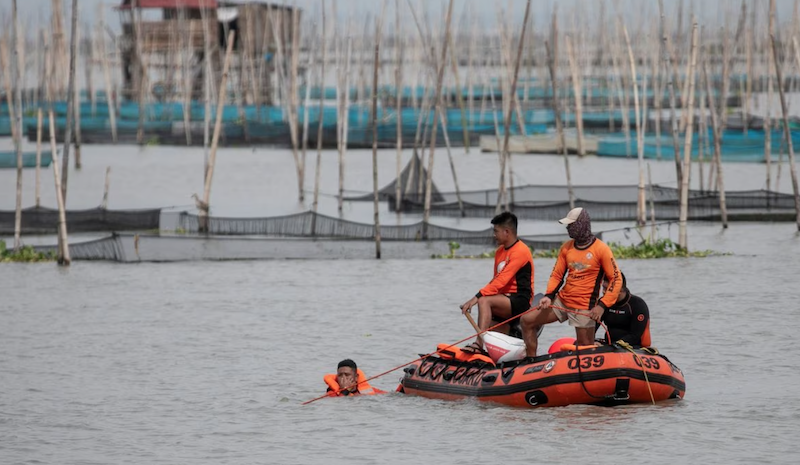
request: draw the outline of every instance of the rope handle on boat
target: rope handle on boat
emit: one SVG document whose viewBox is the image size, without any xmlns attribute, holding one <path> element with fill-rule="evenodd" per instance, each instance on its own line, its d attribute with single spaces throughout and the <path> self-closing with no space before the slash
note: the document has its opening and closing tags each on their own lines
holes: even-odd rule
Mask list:
<svg viewBox="0 0 800 465">
<path fill-rule="evenodd" d="M 634 357 L 638 362 L 642 370 L 649 392 L 653 405 L 655 405 L 655 402 L 648 376 L 644 365 L 638 355 L 634 351 L 632 347 L 629 343 L 620 340 L 615 343 L 616 345 L 625 349 L 632 353 Z"/>
</svg>

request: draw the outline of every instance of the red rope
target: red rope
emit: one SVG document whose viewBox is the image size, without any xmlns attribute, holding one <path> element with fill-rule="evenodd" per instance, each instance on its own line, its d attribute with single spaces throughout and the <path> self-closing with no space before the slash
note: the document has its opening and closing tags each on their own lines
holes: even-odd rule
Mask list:
<svg viewBox="0 0 800 465">
<path fill-rule="evenodd" d="M 359 384 L 368 382 L 393 372 L 399 369 L 438 353 L 444 351 L 461 343 L 490 331 L 510 322 L 538 308 L 539 307 L 532 307 L 527 310 L 502 322 L 457 341 L 443 348 L 427 354 L 368 378 L 363 381 L 354 383 L 345 387 L 341 387 L 332 394 L 328 393 L 304 402 L 300 405 L 306 405 L 327 397 L 337 395 L 341 392 L 355 387 Z M 563 311 L 580 314 L 580 312 L 556 306 L 551 305 L 552 308 L 556 308 Z M 608 334 L 608 330 L 601 321 L 600 323 Z"/>
</svg>

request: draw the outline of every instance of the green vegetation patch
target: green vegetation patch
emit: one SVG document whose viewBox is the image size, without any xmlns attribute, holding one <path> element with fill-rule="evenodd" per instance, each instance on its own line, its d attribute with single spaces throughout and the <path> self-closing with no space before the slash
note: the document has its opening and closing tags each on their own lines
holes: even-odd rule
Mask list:
<svg viewBox="0 0 800 465">
<path fill-rule="evenodd" d="M 30 262 L 53 261 L 56 259 L 56 254 L 52 252 L 38 252 L 31 246 L 23 246 L 16 252 L 12 249 L 8 249 L 5 241 L 0 240 L 0 262 Z"/>
</svg>

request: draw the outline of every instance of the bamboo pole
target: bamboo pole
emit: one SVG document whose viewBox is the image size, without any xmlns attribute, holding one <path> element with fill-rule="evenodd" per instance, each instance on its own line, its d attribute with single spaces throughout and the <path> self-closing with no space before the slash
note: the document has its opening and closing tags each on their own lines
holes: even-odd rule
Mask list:
<svg viewBox="0 0 800 465">
<path fill-rule="evenodd" d="M 464 103 L 457 65 L 457 57 L 455 51 L 455 47 L 452 41 L 452 35 L 450 38 L 450 46 L 453 52 L 450 54 L 451 60 L 451 69 L 455 82 L 455 86 L 456 98 L 461 115 L 461 119 L 465 151 L 468 155 L 470 149 L 469 130 L 467 121 L 466 108 Z"/>
<path fill-rule="evenodd" d="M 554 114 L 559 143 L 560 148 L 563 154 L 570 207 L 570 209 L 575 208 L 575 197 L 571 180 L 571 172 L 564 132 L 561 120 L 561 113 L 558 102 L 557 79 L 554 54 L 551 51 L 549 42 L 545 40 L 545 48 L 547 57 L 547 61 L 550 72 L 552 94 L 552 98 L 551 102 Z M 553 33 L 553 39 L 556 40 L 556 35 Z"/>
<path fill-rule="evenodd" d="M 305 168 L 307 159 L 307 151 L 309 131 L 309 121 L 310 99 L 311 83 L 308 77 L 305 80 L 305 95 L 303 105 L 303 124 L 301 148 L 301 165 Z M 312 42 L 308 55 L 307 70 L 310 70 L 314 57 L 316 43 Z M 315 225 L 312 220 L 312 232 Z M 313 27 L 316 29 L 316 22 Z M 319 99 L 322 101 L 322 94 Z M 309 71 L 306 72 L 307 76 L 308 76 Z"/>
<path fill-rule="evenodd" d="M 402 54 L 402 40 L 400 36 L 401 27 L 400 24 L 400 0 L 395 0 L 395 43 L 396 51 L 395 75 L 396 99 L 395 97 L 396 113 L 396 173 L 397 171 L 395 186 L 395 210 L 399 215 L 401 211 L 403 190 L 401 189 L 402 155 L 403 142 L 402 137 L 402 117 L 401 113 L 402 107 L 402 72 L 401 68 Z"/>
<path fill-rule="evenodd" d="M 76 103 L 74 106 L 74 144 L 75 154 L 74 163 L 76 169 L 82 169 L 81 148 L 82 143 L 81 122 L 81 106 L 80 89 L 76 82 L 72 89 Z M 76 36 L 76 42 L 80 44 L 81 38 L 80 28 L 74 32 Z M 81 52 L 79 48 L 75 50 L 79 53 Z"/>
<path fill-rule="evenodd" d="M 325 0 L 321 0 L 321 8 L 322 24 L 320 45 L 322 49 L 322 57 L 319 84 L 320 82 L 321 94 L 319 100 L 319 108 L 317 138 L 317 151 L 315 171 L 315 180 L 312 211 L 313 209 L 311 233 L 313 237 L 316 233 L 316 223 L 318 208 L 321 161 L 323 141 L 323 122 L 325 63 L 327 58 L 326 35 L 326 29 Z"/>
<path fill-rule="evenodd" d="M 347 49 L 345 61 L 343 109 L 343 122 L 341 136 L 341 141 L 339 151 L 339 183 L 338 210 L 341 214 L 343 210 L 344 175 L 345 175 L 345 156 L 347 147 L 349 120 L 349 82 L 352 44 L 352 38 L 348 36 L 347 43 Z"/>
<path fill-rule="evenodd" d="M 651 221 L 651 235 L 650 233 L 651 242 L 655 242 L 656 232 L 656 225 L 655 206 L 654 201 L 655 195 L 654 195 L 652 178 L 651 174 L 650 163 L 647 164 L 648 180 L 650 199 Z"/>
<path fill-rule="evenodd" d="M 210 131 L 209 131 L 211 111 L 211 51 L 210 42 L 211 40 L 208 22 L 209 22 L 208 16 L 205 8 L 201 8 L 200 11 L 203 24 L 204 58 L 203 84 L 204 98 L 204 132 L 203 136 L 204 156 L 204 179 L 206 178 L 209 166 L 209 145 Z M 278 51 L 282 45 L 278 42 Z"/>
<path fill-rule="evenodd" d="M 42 149 L 41 151 L 42 137 L 43 112 L 40 107 L 37 112 L 37 137 L 36 160 L 35 187 L 35 205 L 37 209 L 41 206 L 40 188 L 41 186 L 40 180 L 41 170 L 41 157 Z"/>
<path fill-rule="evenodd" d="M 104 34 L 103 4 L 101 1 L 99 8 L 99 28 L 98 32 L 99 38 L 99 52 L 101 57 L 106 91 L 106 97 L 109 114 L 109 118 L 112 136 L 112 141 L 116 144 L 118 139 L 116 119 L 116 113 L 113 100 L 113 92 L 107 55 L 106 50 Z"/>
<path fill-rule="evenodd" d="M 578 156 L 585 156 L 586 153 L 584 145 L 582 112 L 581 83 L 578 71 L 578 64 L 574 52 L 570 36 L 566 34 L 566 45 L 572 79 L 573 89 L 575 104 L 578 151 Z"/>
<path fill-rule="evenodd" d="M 210 206 L 210 195 L 219 138 L 226 93 L 226 87 L 232 52 L 236 31 L 232 29 L 228 36 L 226 52 L 223 66 L 223 70 L 217 103 L 216 117 L 209 159 L 209 167 L 205 179 L 203 202 L 206 206 Z M 204 232 L 208 232 L 208 209 L 201 209 L 201 226 L 205 226 Z M 205 223 L 203 223 L 202 217 L 205 217 Z"/>
<path fill-rule="evenodd" d="M 66 206 L 67 199 L 69 156 L 69 147 L 72 142 L 73 120 L 75 113 L 74 109 L 75 103 L 75 90 L 76 85 L 75 78 L 75 71 L 77 56 L 77 33 L 78 1 L 73 0 L 72 5 L 72 25 L 70 51 L 70 59 L 67 98 L 67 116 L 65 133 L 62 166 L 61 181 L 62 197 Z"/>
<path fill-rule="evenodd" d="M 298 123 L 297 119 L 298 113 L 298 91 L 297 87 L 299 52 L 300 41 L 299 36 L 299 12 L 295 8 L 292 12 L 292 52 L 290 68 L 290 83 L 289 87 L 290 93 L 289 98 L 291 111 L 290 112 L 290 127 L 295 128 L 290 130 L 292 141 L 292 149 L 296 164 L 298 177 L 298 200 L 302 203 L 304 200 L 304 180 L 305 166 L 301 161 L 297 152 L 298 146 Z"/>
<path fill-rule="evenodd" d="M 637 213 L 637 225 L 644 226 L 646 222 L 646 205 L 644 175 L 644 163 L 643 159 L 644 143 L 643 139 L 644 135 L 641 126 L 637 75 L 634 56 L 627 29 L 620 17 L 620 21 L 628 53 L 631 75 L 631 80 L 633 87 L 635 124 L 636 130 L 638 169 L 639 173 L 638 180 Z"/>
<path fill-rule="evenodd" d="M 505 129 L 503 149 L 503 154 L 501 158 L 500 181 L 500 192 L 505 194 L 505 173 L 506 165 L 509 155 L 509 150 L 510 130 L 512 111 L 516 101 L 516 93 L 519 71 L 522 58 L 522 53 L 525 42 L 525 36 L 527 28 L 530 11 L 531 0 L 527 0 L 518 47 L 510 89 L 510 95 L 512 99 L 506 114 L 504 123 Z M 500 195 L 495 210 L 498 215 L 501 210 Z"/>
<path fill-rule="evenodd" d="M 706 61 L 704 59 L 703 64 L 703 78 L 705 82 L 712 125 L 714 145 L 714 164 L 716 169 L 719 192 L 720 209 L 722 224 L 725 230 L 728 226 L 728 222 L 726 202 L 721 156 L 721 132 L 723 128 L 718 120 L 714 103 L 711 83 L 708 77 Z"/>
<path fill-rule="evenodd" d="M 134 36 L 134 47 L 137 63 L 136 71 L 138 74 L 137 89 L 138 111 L 137 140 L 137 144 L 142 145 L 144 142 L 144 130 L 145 102 L 145 94 L 147 87 L 147 71 L 145 68 L 144 58 L 142 54 L 141 22 L 141 10 L 139 6 L 139 0 L 132 0 L 132 7 L 130 11 Z"/>
<path fill-rule="evenodd" d="M 84 67 L 86 83 L 86 88 L 88 93 L 90 104 L 92 117 L 96 116 L 96 103 L 93 79 L 94 53 L 94 39 L 91 34 L 87 34 L 87 36 L 84 40 Z M 87 31 L 91 29 L 86 25 L 85 27 Z"/>
<path fill-rule="evenodd" d="M 55 188 L 57 203 L 59 214 L 58 219 L 58 254 L 57 263 L 61 266 L 69 266 L 71 262 L 68 241 L 64 198 L 59 170 L 59 160 L 56 146 L 55 121 L 52 107 L 49 112 L 49 124 L 50 140 Z"/>
<path fill-rule="evenodd" d="M 433 102 L 434 108 L 434 114 L 433 123 L 431 131 L 430 150 L 428 158 L 428 171 L 426 175 L 425 196 L 423 218 L 423 239 L 428 240 L 428 225 L 430 217 L 430 208 L 432 192 L 432 175 L 436 142 L 436 135 L 438 124 L 440 109 L 440 100 L 442 84 L 449 40 L 450 28 L 453 5 L 453 0 L 449 0 L 445 23 L 445 29 L 444 33 L 445 37 L 441 53 L 441 59 L 438 66 L 438 73 L 434 95 L 435 95 Z"/>
<path fill-rule="evenodd" d="M 14 121 L 11 125 L 16 126 L 14 141 L 16 156 L 17 167 L 16 178 L 16 198 L 15 221 L 14 252 L 19 252 L 21 245 L 22 196 L 22 182 L 23 168 L 22 145 L 22 98 L 21 94 L 22 80 L 22 58 L 20 52 L 21 45 L 20 42 L 17 6 L 17 0 L 13 0 L 12 5 L 12 34 L 13 52 L 14 56 L 11 61 L 11 67 L 14 71 L 14 91 L 13 98 L 15 102 L 13 115 Z M 12 98 L 12 94 L 7 94 L 7 101 Z"/>
<path fill-rule="evenodd" d="M 0 41 L 0 65 L 3 69 L 3 74 L 5 91 L 7 96 L 6 101 L 10 115 L 16 115 L 15 107 L 16 107 L 13 96 L 14 87 L 11 82 L 13 65 L 9 58 L 8 43 L 4 36 Z M 11 131 L 12 139 L 16 141 L 17 135 L 17 129 L 16 124 L 11 124 Z"/>
<path fill-rule="evenodd" d="M 661 33 L 663 46 L 662 50 L 666 77 L 666 85 L 668 90 L 670 103 L 670 113 L 671 129 L 676 170 L 676 180 L 678 183 L 682 182 L 683 176 L 683 164 L 680 156 L 679 139 L 678 122 L 676 112 L 676 98 L 674 89 L 676 73 L 669 73 L 674 68 L 671 64 L 671 56 L 669 52 L 669 36 L 665 24 L 665 18 L 663 4 L 663 0 L 658 1 L 660 15 Z M 681 199 L 681 190 L 679 184 L 679 203 Z"/>
<path fill-rule="evenodd" d="M 380 44 L 382 36 L 382 28 L 387 2 L 384 0 L 381 15 L 377 23 L 376 28 L 374 49 L 373 76 L 371 95 L 372 99 L 371 123 L 373 135 L 372 148 L 372 163 L 374 222 L 374 233 L 376 252 L 376 259 L 381 259 L 381 236 L 379 206 L 378 163 L 377 153 L 378 139 L 377 119 L 378 83 L 378 74 L 380 66 Z"/>
<path fill-rule="evenodd" d="M 688 113 L 685 138 L 684 153 L 684 163 L 685 167 L 681 183 L 680 209 L 679 220 L 679 246 L 684 249 L 688 249 L 687 232 L 688 200 L 690 166 L 694 111 L 693 111 L 695 87 L 695 73 L 697 57 L 697 44 L 698 38 L 697 23 L 694 22 L 692 28 L 691 58 L 690 62 L 689 83 L 689 94 L 687 98 L 687 105 L 686 110 Z"/>
<path fill-rule="evenodd" d="M 701 88 L 699 93 L 703 96 L 699 98 L 699 113 L 698 136 L 698 158 L 697 162 L 699 189 L 701 193 L 704 192 L 704 171 L 703 167 L 705 160 L 707 151 L 709 147 L 708 136 L 708 130 L 706 110 L 706 99 L 703 91 Z M 710 191 L 712 184 L 711 175 L 714 169 L 709 169 L 709 180 L 708 185 Z M 705 65 L 705 49 L 701 53 L 700 61 Z M 711 113 L 716 109 L 710 108 Z M 705 36 L 701 32 L 701 37 Z M 712 161 L 713 164 L 713 156 Z"/>
<path fill-rule="evenodd" d="M 107 209 L 110 184 L 110 178 L 111 168 L 109 165 L 106 170 L 103 199 L 102 198 L 101 209 Z"/>
<path fill-rule="evenodd" d="M 778 60 L 778 53 L 775 36 L 773 33 L 770 37 L 777 79 L 782 111 L 784 135 L 788 148 L 791 178 L 796 212 L 796 222 L 798 230 L 800 231 L 800 191 L 798 188 L 798 183 L 792 137 L 789 125 L 787 104 L 784 92 L 781 65 Z M 770 4 L 772 12 L 771 16 L 774 16 L 774 0 L 770 0 Z M 796 42 L 796 37 L 792 39 Z"/>
</svg>

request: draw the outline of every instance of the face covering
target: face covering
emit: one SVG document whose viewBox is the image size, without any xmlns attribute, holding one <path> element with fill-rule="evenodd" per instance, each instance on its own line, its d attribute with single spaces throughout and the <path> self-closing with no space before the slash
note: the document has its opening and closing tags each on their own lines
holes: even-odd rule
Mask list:
<svg viewBox="0 0 800 465">
<path fill-rule="evenodd" d="M 594 237 L 591 231 L 591 222 L 587 211 L 584 209 L 580 214 L 577 220 L 566 227 L 570 238 L 574 239 L 576 244 L 581 245 L 589 244 Z"/>
</svg>

